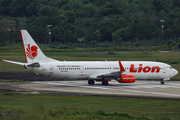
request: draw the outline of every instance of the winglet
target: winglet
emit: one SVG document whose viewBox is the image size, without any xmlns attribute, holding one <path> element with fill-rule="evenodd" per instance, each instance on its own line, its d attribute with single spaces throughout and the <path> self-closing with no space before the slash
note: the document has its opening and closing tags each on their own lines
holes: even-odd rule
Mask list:
<svg viewBox="0 0 180 120">
<path fill-rule="evenodd" d="M 124 72 L 125 72 L 124 67 L 122 65 L 120 60 L 118 60 L 120 68 L 121 73 Z"/>
</svg>

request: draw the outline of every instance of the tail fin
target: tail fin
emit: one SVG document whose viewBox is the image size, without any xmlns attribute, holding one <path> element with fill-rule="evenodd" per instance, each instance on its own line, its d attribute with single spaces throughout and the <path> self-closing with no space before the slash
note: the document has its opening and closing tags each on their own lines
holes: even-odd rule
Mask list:
<svg viewBox="0 0 180 120">
<path fill-rule="evenodd" d="M 26 61 L 27 63 L 42 62 L 52 62 L 57 60 L 54 60 L 45 56 L 39 47 L 35 42 L 28 32 L 26 31 L 28 30 L 21 30 L 20 33 L 21 31 L 21 35 L 24 48 L 25 58 L 26 56 Z"/>
</svg>

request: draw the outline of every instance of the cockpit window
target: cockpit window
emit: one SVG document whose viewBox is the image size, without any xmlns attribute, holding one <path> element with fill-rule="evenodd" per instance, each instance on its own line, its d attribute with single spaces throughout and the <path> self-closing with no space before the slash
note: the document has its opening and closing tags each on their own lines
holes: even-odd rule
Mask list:
<svg viewBox="0 0 180 120">
<path fill-rule="evenodd" d="M 169 68 L 172 69 L 171 65 Z"/>
</svg>

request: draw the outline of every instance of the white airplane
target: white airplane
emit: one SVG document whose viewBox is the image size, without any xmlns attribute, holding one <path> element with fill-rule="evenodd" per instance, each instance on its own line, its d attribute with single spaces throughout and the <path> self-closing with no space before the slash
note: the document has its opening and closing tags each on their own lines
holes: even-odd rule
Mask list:
<svg viewBox="0 0 180 120">
<path fill-rule="evenodd" d="M 120 83 L 131 83 L 135 82 L 136 79 L 157 79 L 161 80 L 160 84 L 164 84 L 164 80 L 170 80 L 170 78 L 178 74 L 178 71 L 167 64 L 159 62 L 141 61 L 119 61 L 121 60 L 115 61 L 61 61 L 55 60 L 45 56 L 41 50 L 35 42 L 27 31 L 28 30 L 20 30 L 21 34 L 22 40 L 24 47 L 25 56 L 26 60 L 27 63 L 15 62 L 16 61 L 3 60 L 3 61 L 12 63 L 20 65 L 24 65 L 25 68 L 32 71 L 37 74 L 41 74 L 47 76 L 54 77 L 52 78 L 75 80 L 88 80 L 88 84 L 94 85 L 95 81 L 101 81 L 103 86 L 104 85 L 108 85 L 108 81 L 115 80 L 119 82 Z"/>
</svg>

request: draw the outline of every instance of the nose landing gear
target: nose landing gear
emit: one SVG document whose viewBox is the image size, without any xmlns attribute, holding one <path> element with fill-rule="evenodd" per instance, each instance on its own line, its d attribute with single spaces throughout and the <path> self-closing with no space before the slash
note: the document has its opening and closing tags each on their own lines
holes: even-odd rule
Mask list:
<svg viewBox="0 0 180 120">
<path fill-rule="evenodd" d="M 162 84 L 164 84 L 163 78 L 160 82 Z"/>
</svg>

